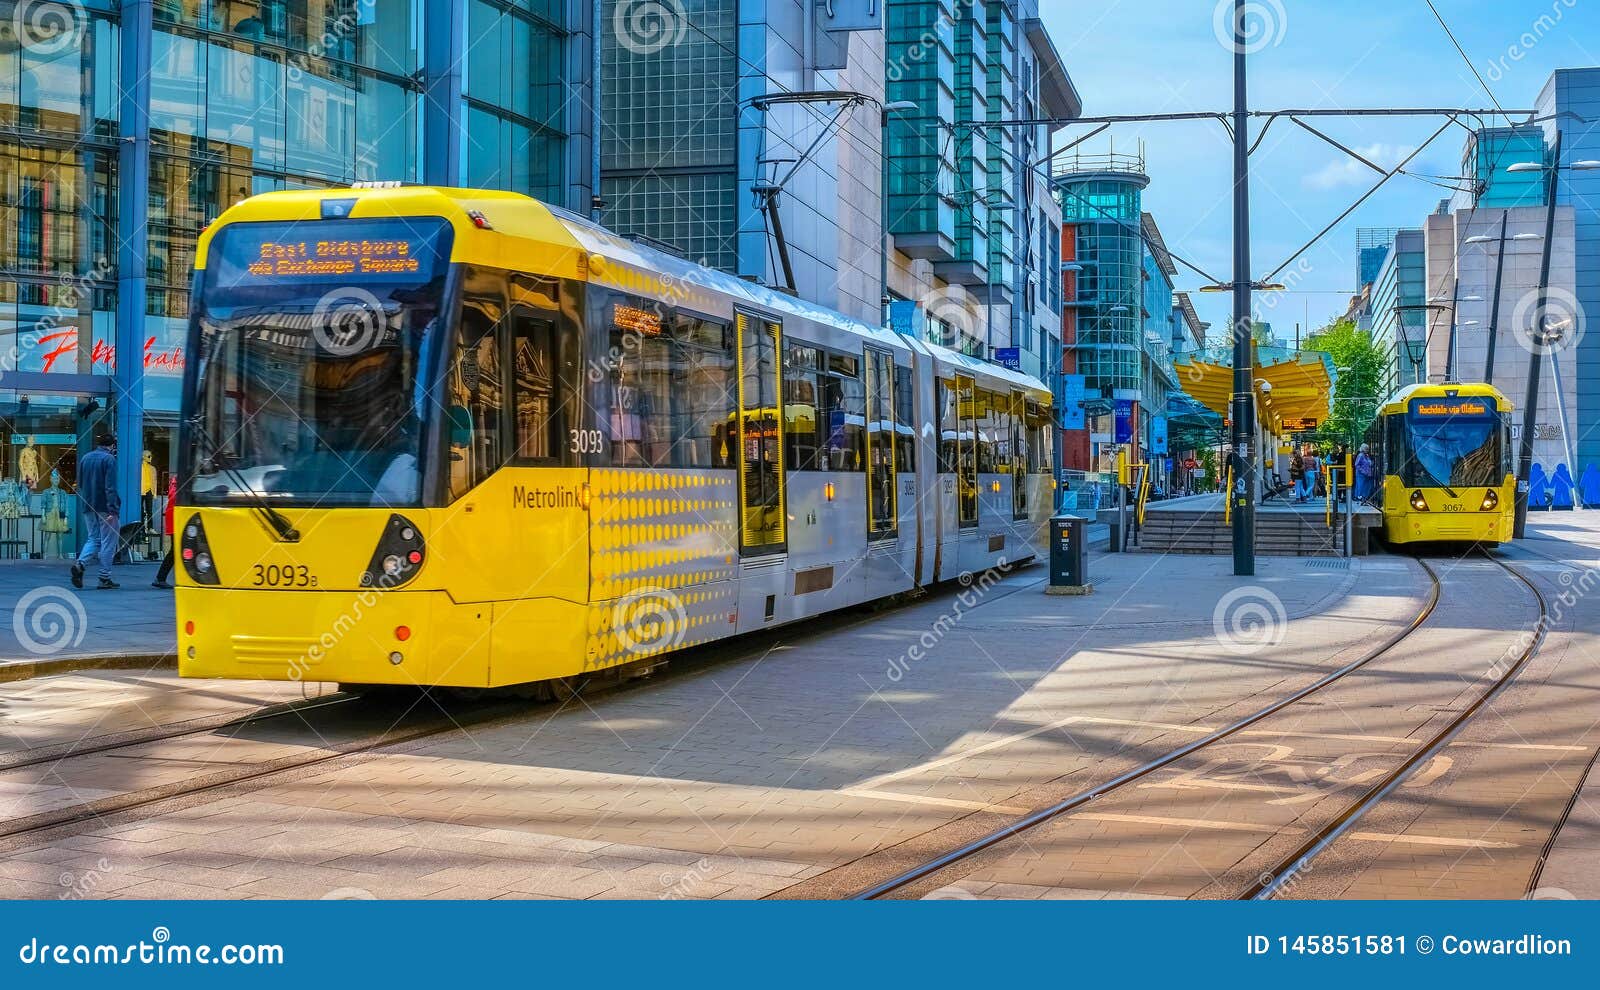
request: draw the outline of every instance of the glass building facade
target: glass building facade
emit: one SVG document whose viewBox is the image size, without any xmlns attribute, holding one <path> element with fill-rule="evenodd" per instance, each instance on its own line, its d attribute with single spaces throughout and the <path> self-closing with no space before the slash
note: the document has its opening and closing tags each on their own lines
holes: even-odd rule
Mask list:
<svg viewBox="0 0 1600 990">
<path fill-rule="evenodd" d="M 587 25 L 587 4 L 548 0 L 159 0 L 149 7 L 0 2 L 0 22 L 14 29 L 0 40 L 0 349 L 13 358 L 0 367 L 0 481 L 25 480 L 28 517 L 56 470 L 63 490 L 72 490 L 77 457 L 101 429 L 119 433 L 124 522 L 155 521 L 172 463 L 195 246 L 202 230 L 232 204 L 260 192 L 376 181 L 463 183 L 518 191 L 570 206 L 567 139 L 583 110 L 560 75 L 568 60 L 570 13 Z M 0 558 L 42 552 L 40 535 L 16 523 L 0 527 Z M 21 466 L 45 465 L 29 480 Z"/>
<path fill-rule="evenodd" d="M 1143 270 L 1145 250 L 1141 234 L 1143 189 L 1149 180 L 1130 160 L 1122 171 L 1109 168 L 1116 162 L 1079 158 L 1055 180 L 1064 223 L 1076 228 L 1077 295 L 1072 304 L 1077 312 L 1075 352 L 1077 372 L 1084 375 L 1088 399 L 1106 406 L 1114 397 L 1136 398 L 1143 380 Z"/>
<path fill-rule="evenodd" d="M 1423 232 L 1419 229 L 1399 230 L 1373 283 L 1370 308 L 1373 339 L 1385 348 L 1390 359 L 1382 394 L 1388 394 L 1399 387 L 1428 381 L 1427 354 L 1428 313 L 1423 307 L 1426 302 L 1425 249 Z"/>
<path fill-rule="evenodd" d="M 603 223 L 626 236 L 644 235 L 673 247 L 686 257 L 729 272 L 736 268 L 739 93 L 738 8 L 737 0 L 684 0 L 681 6 L 686 25 L 667 25 L 662 36 L 636 34 L 626 26 L 630 0 L 604 0 L 600 98 L 605 126 L 601 139 Z"/>
</svg>

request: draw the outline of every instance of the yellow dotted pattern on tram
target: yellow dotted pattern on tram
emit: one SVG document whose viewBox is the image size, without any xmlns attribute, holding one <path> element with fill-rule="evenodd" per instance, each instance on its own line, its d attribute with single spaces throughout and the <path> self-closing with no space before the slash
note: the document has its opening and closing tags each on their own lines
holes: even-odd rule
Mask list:
<svg viewBox="0 0 1600 990">
<path fill-rule="evenodd" d="M 587 257 L 585 274 L 589 281 L 601 283 L 613 288 L 665 301 L 676 306 L 684 306 L 710 312 L 718 300 L 700 290 L 696 285 L 684 279 L 662 276 L 630 267 L 612 258 L 596 254 Z"/>
<path fill-rule="evenodd" d="M 738 595 L 733 581 L 738 562 L 737 487 L 733 473 L 692 475 L 644 470 L 596 469 L 591 472 L 591 586 L 586 667 L 596 669 L 646 658 L 727 635 Z"/>
</svg>

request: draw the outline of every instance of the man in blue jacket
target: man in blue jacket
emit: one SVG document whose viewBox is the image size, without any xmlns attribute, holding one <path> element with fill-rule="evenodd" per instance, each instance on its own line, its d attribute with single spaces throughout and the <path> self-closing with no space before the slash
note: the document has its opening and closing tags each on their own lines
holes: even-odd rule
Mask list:
<svg viewBox="0 0 1600 990">
<path fill-rule="evenodd" d="M 82 588 L 86 562 L 98 556 L 100 564 L 98 588 L 115 589 L 121 586 L 111 578 L 111 570 L 119 541 L 120 519 L 120 499 L 116 486 L 116 466 L 117 440 L 113 434 L 100 434 L 95 441 L 96 447 L 78 463 L 78 495 L 85 507 L 86 540 L 78 557 L 71 567 L 71 580 L 74 587 Z"/>
</svg>

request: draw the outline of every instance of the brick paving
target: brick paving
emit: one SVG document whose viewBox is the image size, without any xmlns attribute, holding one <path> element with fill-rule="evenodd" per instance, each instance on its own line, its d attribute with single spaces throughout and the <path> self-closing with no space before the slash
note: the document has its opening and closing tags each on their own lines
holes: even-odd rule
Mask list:
<svg viewBox="0 0 1600 990">
<path fill-rule="evenodd" d="M 0 897 L 49 897 L 68 889 L 97 897 L 757 897 L 770 895 L 967 816 L 1035 806 L 1041 793 L 1138 763 L 1194 726 L 1305 684 L 1415 614 L 1422 585 L 1414 564 L 1376 557 L 1348 571 L 1314 569 L 1295 559 L 1264 560 L 1256 579 L 1234 579 L 1224 558 L 1095 557 L 1096 596 L 1084 599 L 1046 597 L 1039 567 L 1014 576 L 958 619 L 954 590 L 824 635 L 794 638 L 748 660 L 711 664 L 612 696 L 531 710 L 527 718 L 397 746 L 378 755 L 118 818 L 73 834 L 49 835 L 0 855 Z M 1212 619 L 1219 600 L 1243 586 L 1277 598 L 1287 637 L 1248 655 L 1224 648 Z M 924 660 L 893 663 L 932 635 Z M 238 689 L 180 682 L 175 691 Z"/>
</svg>

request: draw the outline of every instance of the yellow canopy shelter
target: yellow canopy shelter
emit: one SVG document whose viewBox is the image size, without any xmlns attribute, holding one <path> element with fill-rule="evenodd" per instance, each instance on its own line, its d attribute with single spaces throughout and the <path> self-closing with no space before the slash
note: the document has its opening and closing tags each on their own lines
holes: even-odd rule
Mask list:
<svg viewBox="0 0 1600 990">
<path fill-rule="evenodd" d="M 1256 407 L 1261 425 L 1277 437 L 1286 438 L 1295 433 L 1315 429 L 1331 414 L 1334 373 L 1327 355 L 1317 352 L 1298 352 L 1275 348 L 1257 348 L 1254 372 Z M 1207 361 L 1197 356 L 1179 361 L 1174 365 L 1183 390 L 1202 405 L 1226 418 L 1230 415 L 1233 375 L 1232 364 Z"/>
</svg>

